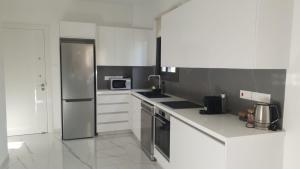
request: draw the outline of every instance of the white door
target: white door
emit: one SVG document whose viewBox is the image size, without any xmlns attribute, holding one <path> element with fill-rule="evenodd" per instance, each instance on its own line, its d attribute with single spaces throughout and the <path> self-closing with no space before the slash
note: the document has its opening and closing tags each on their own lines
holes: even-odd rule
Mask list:
<svg viewBox="0 0 300 169">
<path fill-rule="evenodd" d="M 16 135 L 33 134 L 47 132 L 47 123 L 46 100 L 45 77 L 45 66 L 44 62 L 45 50 L 45 39 L 43 30 L 35 29 L 4 29 L 1 34 L 0 43 L 4 58 L 5 75 L 6 97 L 7 119 L 7 124 L 8 136 Z"/>
</svg>

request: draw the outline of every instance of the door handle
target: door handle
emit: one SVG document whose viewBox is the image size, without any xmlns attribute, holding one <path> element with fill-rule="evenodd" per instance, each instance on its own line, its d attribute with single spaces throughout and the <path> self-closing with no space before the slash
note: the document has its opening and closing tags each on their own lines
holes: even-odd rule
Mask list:
<svg viewBox="0 0 300 169">
<path fill-rule="evenodd" d="M 161 121 L 160 122 L 164 125 L 168 124 L 167 123 L 166 121 L 162 120 L 159 116 L 155 116 L 155 120 Z"/>
</svg>

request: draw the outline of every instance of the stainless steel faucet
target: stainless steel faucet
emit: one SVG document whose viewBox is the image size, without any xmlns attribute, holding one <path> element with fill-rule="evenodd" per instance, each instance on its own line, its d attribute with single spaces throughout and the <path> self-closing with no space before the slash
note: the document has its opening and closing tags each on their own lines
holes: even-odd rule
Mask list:
<svg viewBox="0 0 300 169">
<path fill-rule="evenodd" d="M 158 78 L 159 82 L 158 87 L 159 85 L 159 89 L 161 89 L 161 76 L 159 75 L 149 75 L 148 78 L 149 81 L 150 79 L 155 77 Z"/>
</svg>

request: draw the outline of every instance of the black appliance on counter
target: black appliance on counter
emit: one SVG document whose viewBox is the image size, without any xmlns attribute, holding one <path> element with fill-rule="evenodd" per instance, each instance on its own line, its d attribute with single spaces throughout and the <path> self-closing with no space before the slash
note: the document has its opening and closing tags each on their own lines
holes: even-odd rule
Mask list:
<svg viewBox="0 0 300 169">
<path fill-rule="evenodd" d="M 205 96 L 203 100 L 204 106 L 205 107 L 200 110 L 200 114 L 222 114 L 224 111 L 224 103 L 223 103 L 224 101 L 221 96 Z"/>
</svg>

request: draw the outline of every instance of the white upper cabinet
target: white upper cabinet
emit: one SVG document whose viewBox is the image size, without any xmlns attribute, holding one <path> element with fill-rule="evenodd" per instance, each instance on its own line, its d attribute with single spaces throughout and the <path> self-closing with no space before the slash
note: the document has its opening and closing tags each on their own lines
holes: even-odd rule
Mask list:
<svg viewBox="0 0 300 169">
<path fill-rule="evenodd" d="M 132 64 L 135 58 L 133 56 L 133 31 L 132 29 L 124 28 L 118 28 L 116 29 L 115 30 L 115 50 L 115 59 L 114 61 L 116 65 L 121 66 L 135 66 Z"/>
<path fill-rule="evenodd" d="M 98 29 L 97 44 L 97 52 L 96 50 L 97 60 L 96 58 L 97 65 L 109 65 L 110 63 L 114 63 L 115 59 L 115 52 L 116 54 L 115 47 L 115 28 L 111 27 L 101 27 L 101 29 Z"/>
<path fill-rule="evenodd" d="M 98 30 L 97 46 L 97 64 L 104 66 L 153 66 L 155 63 L 155 50 L 154 45 L 155 47 L 154 35 L 153 31 L 140 29 L 139 29 L 108 27 L 101 26 Z"/>
<path fill-rule="evenodd" d="M 132 59 L 134 64 L 137 65 L 147 65 L 148 59 L 148 58 L 144 56 L 148 56 L 148 54 L 150 50 L 149 46 L 150 40 L 149 42 L 150 38 L 148 31 L 142 30 L 134 30 L 133 33 L 134 31 L 133 40 L 134 38 L 133 45 L 133 52 Z"/>
<path fill-rule="evenodd" d="M 96 24 L 92 23 L 71 22 L 70 22 L 64 21 L 60 23 L 60 37 L 65 38 L 69 38 L 86 39 L 96 39 Z"/>
<path fill-rule="evenodd" d="M 182 6 L 168 13 L 162 17 L 162 66 L 168 66 L 206 68 L 240 68 L 244 69 L 263 68 L 286 68 L 287 64 L 290 26 L 289 24 L 290 12 L 289 4 L 284 1 L 278 0 L 246 0 L 242 1 L 238 0 L 191 0 Z"/>
<path fill-rule="evenodd" d="M 275 69 L 288 68 L 289 62 L 289 56 L 291 36 L 292 14 L 293 9 L 291 0 L 261 0 L 259 8 L 259 15 L 257 23 L 258 28 L 257 31 L 257 53 L 255 59 L 256 68 L 261 69 Z"/>
</svg>

